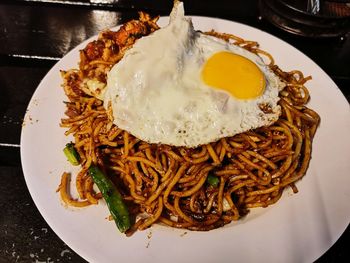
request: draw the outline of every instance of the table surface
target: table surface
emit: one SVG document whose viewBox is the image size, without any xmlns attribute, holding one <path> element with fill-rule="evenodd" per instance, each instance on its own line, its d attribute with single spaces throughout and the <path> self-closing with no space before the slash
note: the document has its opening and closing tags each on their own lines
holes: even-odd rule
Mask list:
<svg viewBox="0 0 350 263">
<path fill-rule="evenodd" d="M 17 0 L 7 1 L 1 0 L 0 5 L 0 166 L 0 262 L 86 262 L 67 246 L 50 228 L 35 207 L 25 183 L 20 158 L 20 136 L 22 121 L 28 103 L 39 82 L 53 65 L 69 51 L 82 41 L 96 34 L 103 29 L 115 26 L 137 17 L 137 11 L 143 10 L 152 14 L 168 15 L 172 6 L 172 0 L 110 0 L 104 1 L 100 0 Z M 257 0 L 234 1 L 226 0 L 192 0 L 184 1 L 187 14 L 218 17 L 250 25 L 270 33 L 289 43 L 303 52 L 318 64 L 335 82 L 349 101 L 350 97 L 350 33 L 340 38 L 324 39 L 312 39 L 292 35 L 277 28 L 261 17 Z M 339 239 L 317 262 L 344 262 L 350 258 L 348 246 L 350 233 L 349 227 Z"/>
</svg>

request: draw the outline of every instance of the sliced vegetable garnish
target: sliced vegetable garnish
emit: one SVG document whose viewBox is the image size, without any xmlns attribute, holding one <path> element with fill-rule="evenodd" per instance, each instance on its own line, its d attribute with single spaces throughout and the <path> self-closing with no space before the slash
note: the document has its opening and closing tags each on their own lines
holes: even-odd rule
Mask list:
<svg viewBox="0 0 350 263">
<path fill-rule="evenodd" d="M 63 150 L 64 153 L 68 159 L 69 162 L 73 165 L 79 165 L 80 163 L 80 156 L 78 152 L 76 151 L 74 143 L 70 142 L 69 144 L 68 142 Z"/>
<path fill-rule="evenodd" d="M 95 165 L 91 165 L 89 168 L 89 173 L 95 183 L 101 192 L 103 197 L 105 200 L 111 214 L 119 230 L 123 233 L 131 227 L 130 219 L 128 209 L 125 203 L 124 203 L 121 195 L 111 180 Z"/>
<path fill-rule="evenodd" d="M 211 186 L 216 187 L 218 186 L 219 182 L 219 178 L 216 176 L 212 174 L 209 174 L 207 178 L 207 181 Z"/>
</svg>

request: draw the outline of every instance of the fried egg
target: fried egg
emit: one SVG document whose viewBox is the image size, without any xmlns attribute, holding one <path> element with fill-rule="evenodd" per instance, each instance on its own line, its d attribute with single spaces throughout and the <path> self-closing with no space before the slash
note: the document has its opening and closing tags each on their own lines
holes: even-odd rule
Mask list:
<svg viewBox="0 0 350 263">
<path fill-rule="evenodd" d="M 190 19 L 184 16 L 184 8 L 182 2 L 176 2 L 170 16 L 170 21 L 168 25 L 143 38 L 139 39 L 125 54 L 122 60 L 113 66 L 107 77 L 107 85 L 104 96 L 104 104 L 106 108 L 111 107 L 114 122 L 118 127 L 127 131 L 138 138 L 147 142 L 190 147 L 194 147 L 260 127 L 270 125 L 277 120 L 281 112 L 278 95 L 284 84 L 280 80 L 258 55 L 238 46 L 195 30 Z M 264 111 L 262 105 L 270 110 Z"/>
</svg>

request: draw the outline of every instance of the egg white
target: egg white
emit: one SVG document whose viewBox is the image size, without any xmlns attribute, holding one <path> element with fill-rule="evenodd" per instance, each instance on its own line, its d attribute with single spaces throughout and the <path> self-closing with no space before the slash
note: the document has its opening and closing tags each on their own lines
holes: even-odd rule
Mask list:
<svg viewBox="0 0 350 263">
<path fill-rule="evenodd" d="M 182 2 L 177 2 L 172 11 L 169 25 L 149 35 L 138 40 L 131 49 L 127 51 L 122 60 L 113 67 L 108 75 L 107 87 L 104 95 L 105 107 L 112 107 L 114 122 L 119 128 L 126 130 L 138 138 L 151 143 L 158 143 L 179 146 L 194 147 L 263 126 L 269 125 L 277 120 L 281 110 L 277 103 L 279 99 L 278 94 L 285 84 L 267 67 L 259 56 L 240 47 L 194 30 L 191 20 L 184 16 L 184 10 Z M 212 88 L 205 84 L 201 78 L 201 70 L 205 62 L 214 54 L 221 51 L 229 51 L 245 57 L 254 62 L 264 74 L 266 81 L 266 85 L 264 93 L 256 99 L 244 100 L 236 99 L 225 91 Z M 271 113 L 264 113 L 258 106 L 262 104 L 267 105 L 271 108 Z"/>
</svg>

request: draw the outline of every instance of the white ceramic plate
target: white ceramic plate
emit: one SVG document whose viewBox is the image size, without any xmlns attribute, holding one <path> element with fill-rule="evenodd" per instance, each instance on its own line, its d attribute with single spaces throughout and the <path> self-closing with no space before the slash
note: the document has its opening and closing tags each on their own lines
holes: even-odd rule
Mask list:
<svg viewBox="0 0 350 263">
<path fill-rule="evenodd" d="M 340 236 L 348 225 L 350 217 L 350 179 L 349 175 L 350 167 L 350 109 L 348 103 L 335 84 L 319 66 L 295 48 L 275 37 L 259 30 L 242 24 L 213 18 L 201 17 L 192 17 L 195 28 L 204 31 L 212 29 L 223 32 L 232 33 L 247 39 L 258 41 L 263 49 L 271 53 L 280 67 L 284 70 L 298 69 L 314 78 L 307 85 L 311 94 L 310 107 L 318 112 L 322 119 L 313 144 L 312 160 L 306 175 L 298 184 L 299 193 L 294 195 L 286 191 L 278 203 L 266 209 L 258 209 L 251 213 L 243 220 L 209 232 L 194 232 L 170 228 L 158 225 L 127 238 L 119 233 L 114 223 L 105 219 L 109 214 L 105 204 L 77 210 L 64 207 L 55 191 L 59 184 L 60 177 L 63 171 L 73 171 L 62 152 L 62 148 L 70 140 L 64 136 L 64 129 L 59 127 L 60 120 L 64 115 L 65 106 L 62 101 L 66 100 L 62 89 L 59 70 L 64 69 L 76 68 L 79 57 L 78 53 L 91 39 L 87 40 L 69 53 L 53 67 L 39 85 L 31 100 L 25 117 L 21 140 L 21 155 L 24 174 L 28 188 L 36 205 L 44 218 L 59 237 L 80 255 L 90 262 L 233 262 L 261 261 L 266 262 L 312 262 L 322 255 Z M 160 25 L 166 25 L 168 18 L 161 18 Z"/>
</svg>

